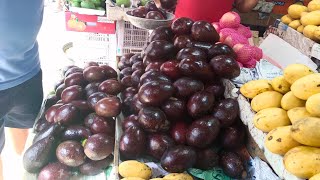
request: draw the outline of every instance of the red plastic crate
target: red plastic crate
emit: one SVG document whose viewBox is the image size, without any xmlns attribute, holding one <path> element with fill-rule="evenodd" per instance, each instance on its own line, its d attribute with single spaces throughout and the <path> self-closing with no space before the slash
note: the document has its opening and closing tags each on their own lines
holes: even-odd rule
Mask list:
<svg viewBox="0 0 320 180">
<path fill-rule="evenodd" d="M 72 12 L 67 11 L 66 13 L 65 11 L 65 21 L 66 29 L 67 31 L 86 32 L 98 33 L 109 34 L 115 34 L 116 29 L 116 25 L 114 21 L 108 21 L 105 16 L 90 15 L 80 14 Z"/>
</svg>

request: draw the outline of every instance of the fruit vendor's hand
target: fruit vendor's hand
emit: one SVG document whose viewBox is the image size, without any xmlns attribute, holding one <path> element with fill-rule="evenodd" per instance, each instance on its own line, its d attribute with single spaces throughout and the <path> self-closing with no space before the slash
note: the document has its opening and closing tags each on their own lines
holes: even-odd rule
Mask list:
<svg viewBox="0 0 320 180">
<path fill-rule="evenodd" d="M 235 3 L 236 9 L 240 11 L 241 12 L 248 12 L 252 10 L 257 4 L 258 2 L 258 0 L 235 0 Z"/>
</svg>

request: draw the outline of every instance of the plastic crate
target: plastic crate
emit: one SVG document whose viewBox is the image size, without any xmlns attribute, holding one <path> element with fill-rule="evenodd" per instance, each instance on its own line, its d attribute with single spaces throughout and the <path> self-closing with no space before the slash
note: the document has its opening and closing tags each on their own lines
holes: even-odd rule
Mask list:
<svg viewBox="0 0 320 180">
<path fill-rule="evenodd" d="M 106 16 L 108 20 L 116 21 L 127 20 L 126 13 L 128 11 L 133 9 L 131 8 L 127 8 L 115 6 L 110 6 L 108 3 L 106 6 Z"/>
<path fill-rule="evenodd" d="M 78 33 L 74 38 L 73 43 L 65 45 L 64 50 L 70 60 L 74 62 L 75 65 L 82 67 L 88 62 L 92 61 L 96 62 L 100 64 L 107 64 L 115 68 L 117 63 L 116 56 L 116 43 L 117 43 L 115 34 L 109 34 L 89 33 Z"/>
<path fill-rule="evenodd" d="M 143 47 L 147 44 L 150 32 L 147 30 L 141 29 L 134 26 L 129 22 L 127 21 L 117 21 L 116 27 L 117 41 L 117 55 L 120 56 L 127 53 L 140 53 L 143 49 Z"/>
</svg>

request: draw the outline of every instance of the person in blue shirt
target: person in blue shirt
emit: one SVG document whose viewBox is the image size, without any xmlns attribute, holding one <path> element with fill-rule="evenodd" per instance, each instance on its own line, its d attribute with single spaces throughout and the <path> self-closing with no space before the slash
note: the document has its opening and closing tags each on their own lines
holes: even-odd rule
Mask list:
<svg viewBox="0 0 320 180">
<path fill-rule="evenodd" d="M 3 149 L 5 140 L 4 127 L 8 127 L 8 134 L 18 154 L 22 153 L 28 133 L 28 129 L 32 128 L 36 117 L 40 109 L 43 98 L 42 79 L 42 75 L 39 58 L 38 45 L 36 39 L 42 23 L 44 6 L 43 0 L 0 0 L 0 153 Z M 0 177 L 2 174 L 2 168 L 1 167 Z"/>
</svg>

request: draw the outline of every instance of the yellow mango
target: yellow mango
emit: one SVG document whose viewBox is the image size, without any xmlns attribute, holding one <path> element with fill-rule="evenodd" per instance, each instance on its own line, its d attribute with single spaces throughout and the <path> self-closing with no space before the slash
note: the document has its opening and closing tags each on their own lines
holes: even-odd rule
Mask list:
<svg viewBox="0 0 320 180">
<path fill-rule="evenodd" d="M 300 178 L 307 179 L 308 179 L 317 174 L 320 173 L 320 149 L 318 148 L 311 147 L 305 146 L 298 146 L 288 151 L 285 155 L 283 160 L 286 170 L 287 170 L 294 175 Z"/>
<path fill-rule="evenodd" d="M 316 25 L 316 26 L 320 25 L 320 11 L 313 11 L 311 12 L 310 12 L 307 14 L 301 17 L 300 22 L 301 20 L 301 24 L 305 26 L 310 25 Z"/>
<path fill-rule="evenodd" d="M 301 25 L 300 20 L 296 20 L 292 21 L 290 24 L 289 22 L 289 27 L 293 28 L 293 29 L 297 30 L 297 28 Z"/>
<path fill-rule="evenodd" d="M 282 127 L 278 127 L 269 132 L 265 138 L 265 145 L 267 149 L 271 152 L 276 154 L 283 155 L 288 151 L 293 148 L 302 145 L 296 141 L 292 138 L 290 134 L 291 130 L 291 126 L 284 126 Z"/>
<path fill-rule="evenodd" d="M 287 14 L 287 15 L 282 16 L 281 21 L 282 23 L 283 21 L 283 23 L 288 25 L 289 24 L 294 20 Z"/>
<path fill-rule="evenodd" d="M 283 94 L 285 94 L 290 91 L 290 87 L 292 85 L 290 84 L 285 80 L 284 76 L 279 76 L 275 78 L 271 81 L 272 88 L 274 89 L 274 90 Z"/>
<path fill-rule="evenodd" d="M 314 35 L 313 36 L 318 43 L 320 40 L 320 27 L 317 27 L 314 32 Z"/>
<path fill-rule="evenodd" d="M 320 118 L 310 117 L 306 117 L 308 118 L 304 118 L 300 119 L 293 123 L 291 130 L 291 135 L 293 139 L 300 143 L 304 145 L 316 147 L 320 147 Z"/>
<path fill-rule="evenodd" d="M 241 94 L 247 98 L 253 99 L 251 98 L 253 98 L 259 94 L 268 91 L 272 91 L 273 89 L 269 80 L 264 80 L 260 79 L 262 80 L 256 80 L 250 81 L 244 84 L 240 89 Z"/>
<path fill-rule="evenodd" d="M 137 177 L 136 178 L 148 179 L 151 177 L 152 173 L 151 168 L 149 167 L 145 164 L 138 161 L 133 160 L 129 160 L 121 163 L 120 162 L 119 169 L 119 173 L 122 177 L 127 178 Z"/>
<path fill-rule="evenodd" d="M 303 33 L 304 27 L 303 25 L 300 25 L 297 29 L 298 32 Z"/>
<path fill-rule="evenodd" d="M 251 104 L 252 109 L 256 112 L 257 112 L 264 109 L 268 108 L 277 107 L 281 107 L 281 100 L 283 96 L 281 93 L 274 91 L 267 91 L 258 95 L 252 99 Z"/>
<path fill-rule="evenodd" d="M 303 100 L 306 100 L 311 96 L 315 94 L 320 93 L 320 73 L 315 73 L 303 77 L 294 82 L 291 87 L 291 90 L 296 97 Z"/>
<path fill-rule="evenodd" d="M 307 9 L 311 12 L 312 11 L 320 10 L 320 1 L 310 1 L 307 7 L 309 8 Z"/>
<path fill-rule="evenodd" d="M 316 40 L 315 33 L 317 29 L 317 26 L 313 25 L 307 25 L 306 27 L 305 25 L 303 32 L 304 36 L 305 36 L 310 39 L 312 40 Z"/>
<path fill-rule="evenodd" d="M 320 180 L 320 173 L 319 173 L 315 175 L 310 178 L 309 180 Z"/>
<path fill-rule="evenodd" d="M 299 19 L 301 17 L 301 13 L 304 12 L 308 11 L 308 8 L 306 6 L 295 4 L 291 5 L 288 8 L 288 12 L 289 16 L 293 18 L 294 19 Z"/>
<path fill-rule="evenodd" d="M 162 179 L 169 180 L 193 180 L 192 176 L 188 175 L 190 174 L 182 173 L 172 173 L 167 175 Z"/>
<path fill-rule="evenodd" d="M 298 107 L 291 109 L 288 111 L 287 112 L 289 118 L 292 124 L 298 120 L 303 118 L 310 117 L 311 115 L 306 109 L 305 107 Z"/>
<path fill-rule="evenodd" d="M 287 82 L 291 84 L 292 84 L 298 79 L 307 75 L 314 73 L 310 68 L 302 64 L 290 64 L 292 65 L 288 65 L 284 70 L 284 77 Z"/>
<path fill-rule="evenodd" d="M 259 129 L 264 132 L 269 132 L 277 127 L 286 126 L 290 125 L 290 121 L 287 115 L 287 112 L 281 108 L 266 108 L 268 109 L 264 109 L 255 114 L 253 120 L 255 127 Z"/>
<path fill-rule="evenodd" d="M 291 92 L 286 93 L 281 100 L 281 107 L 285 110 L 289 110 L 296 107 L 304 107 L 306 102 L 306 101 L 300 99 L 294 96 L 294 94 L 290 91 Z"/>
<path fill-rule="evenodd" d="M 301 14 L 301 18 L 302 17 L 310 12 L 302 12 Z"/>
<path fill-rule="evenodd" d="M 316 94 L 315 94 L 309 97 L 306 103 L 306 110 L 313 116 L 315 116 L 320 117 L 320 93 Z"/>
</svg>

